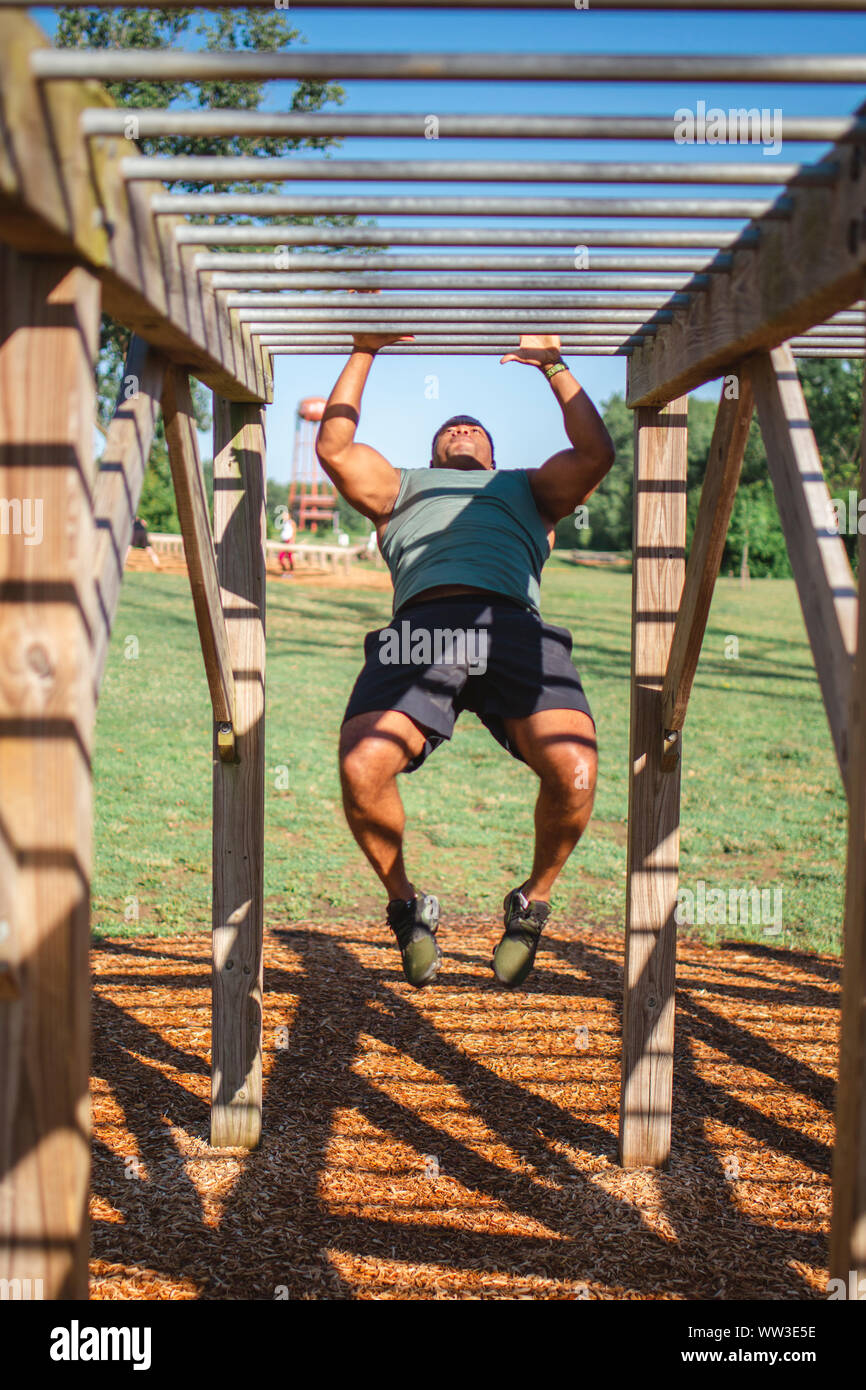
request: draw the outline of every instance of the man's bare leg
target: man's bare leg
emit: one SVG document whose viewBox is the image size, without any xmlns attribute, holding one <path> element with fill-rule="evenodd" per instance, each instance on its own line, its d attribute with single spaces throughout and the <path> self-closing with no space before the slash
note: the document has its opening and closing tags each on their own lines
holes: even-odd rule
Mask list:
<svg viewBox="0 0 866 1390">
<path fill-rule="evenodd" d="M 560 709 L 539 712 L 524 719 L 504 721 L 509 739 L 540 778 L 541 784 L 535 808 L 535 850 L 531 873 L 520 889 L 509 892 L 505 900 L 505 930 L 494 953 L 493 968 L 496 979 L 508 989 L 522 984 L 532 970 L 541 933 L 550 914 L 549 899 L 554 883 L 585 828 L 591 814 L 597 772 L 597 752 L 593 721 L 583 712 Z"/>
<path fill-rule="evenodd" d="M 509 738 L 541 781 L 535 809 L 535 849 L 531 873 L 522 891 L 527 899 L 548 902 L 554 883 L 585 829 L 591 816 L 597 776 L 597 746 L 593 720 L 583 712 L 565 709 L 555 709 L 540 712 L 522 719 L 504 720 Z"/>
<path fill-rule="evenodd" d="M 405 813 L 396 780 L 397 776 L 424 747 L 426 736 L 411 718 L 396 711 L 378 711 L 355 716 L 342 726 L 340 744 L 340 770 L 345 813 L 352 833 L 380 879 L 390 899 L 412 899 L 416 890 L 406 874 L 403 856 Z"/>
</svg>

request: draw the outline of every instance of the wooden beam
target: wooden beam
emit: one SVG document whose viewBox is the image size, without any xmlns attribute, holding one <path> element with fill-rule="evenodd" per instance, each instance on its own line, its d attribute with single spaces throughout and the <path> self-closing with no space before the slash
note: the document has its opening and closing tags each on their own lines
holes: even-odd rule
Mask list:
<svg viewBox="0 0 866 1390">
<path fill-rule="evenodd" d="M 30 55 L 35 49 L 51 47 L 38 25 L 23 11 L 4 10 L 0 12 L 0 91 L 4 95 L 0 128 L 0 238 L 24 252 L 71 256 L 84 261 L 103 282 L 103 309 L 227 397 L 256 401 L 271 399 L 272 383 L 269 361 L 238 317 L 211 288 L 211 274 L 194 270 L 195 247 L 177 247 L 174 232 L 185 219 L 151 214 L 151 195 L 166 192 L 161 182 L 127 183 L 120 175 L 120 159 L 137 150 L 133 140 L 110 137 L 82 138 L 79 121 L 84 108 L 113 105 L 105 89 L 95 82 L 37 82 L 30 73 Z"/>
<path fill-rule="evenodd" d="M 216 1147 L 255 1146 L 260 1139 L 262 1095 L 262 947 L 263 919 L 265 628 L 265 449 L 264 412 L 258 407 L 227 402 L 214 396 L 214 520 L 220 583 L 236 685 L 237 762 L 214 762 L 213 919 L 213 1010 L 211 1143 Z"/>
<path fill-rule="evenodd" d="M 661 691 L 683 587 L 685 564 L 687 448 L 687 397 L 660 408 L 642 408 L 636 413 L 633 563 L 633 613 L 625 966 L 619 1143 L 622 1166 L 662 1166 L 669 1160 L 674 1026 L 674 993 L 679 842 L 680 767 L 679 746 L 667 760 L 662 749 Z"/>
<path fill-rule="evenodd" d="M 732 269 L 709 276 L 709 288 L 692 295 L 689 304 L 674 311 L 673 318 L 629 357 L 629 406 L 660 404 L 730 371 L 746 354 L 774 348 L 853 304 L 862 294 L 863 267 L 866 262 L 866 162 L 861 145 L 838 145 L 826 158 L 840 166 L 840 175 L 830 187 L 789 188 L 785 195 L 795 203 L 790 218 L 770 218 L 751 223 L 747 231 L 761 230 L 758 247 L 732 247 Z"/>
<path fill-rule="evenodd" d="M 662 694 L 663 730 L 674 731 L 682 728 L 703 642 L 715 584 L 721 563 L 753 412 L 753 394 L 749 378 L 738 368 L 723 386 L 712 438 L 686 573 L 682 600 L 677 617 Z"/>
<path fill-rule="evenodd" d="M 0 245 L 0 495 L 5 510 L 0 558 L 0 954 L 6 967 L 0 1015 L 0 1278 L 30 1280 L 30 1296 L 57 1299 L 87 1298 L 90 1131 L 89 1098 L 90 1026 L 89 923 L 92 828 L 91 754 L 94 717 L 91 671 L 93 622 L 94 369 L 99 337 L 100 284 L 86 269 L 62 259 L 26 257 Z"/>
<path fill-rule="evenodd" d="M 165 431 L 188 572 L 215 721 L 227 741 L 220 744 L 221 757 L 234 757 L 233 730 L 236 692 L 225 620 L 221 603 L 213 534 L 211 530 L 206 490 L 198 449 L 197 432 L 188 378 L 184 372 L 172 364 L 165 374 L 162 397 Z"/>
<path fill-rule="evenodd" d="M 120 591 L 125 560 L 149 459 L 165 374 L 168 364 L 164 355 L 133 334 L 129 347 L 116 406 L 100 461 L 95 494 L 95 544 L 96 626 L 94 652 L 94 694 L 98 699 Z"/>
<path fill-rule="evenodd" d="M 848 785 L 848 707 L 857 637 L 857 589 L 843 541 L 830 527 L 830 498 L 792 351 L 786 346 L 750 359 L 746 366 L 752 384 L 779 513 L 843 782 Z"/>
<path fill-rule="evenodd" d="M 829 1261 L 831 1277 L 844 1280 L 846 1297 L 858 1297 L 858 1282 L 866 1276 L 866 602 L 859 607 L 858 642 L 850 705 L 849 822 L 839 1067 L 836 1107 L 836 1134 L 833 1169 L 833 1202 Z M 866 495 L 866 417 L 864 413 L 861 441 L 861 496 Z M 859 575 L 866 575 L 866 535 L 858 534 Z M 850 1272 L 855 1274 L 854 1293 L 850 1293 Z"/>
</svg>

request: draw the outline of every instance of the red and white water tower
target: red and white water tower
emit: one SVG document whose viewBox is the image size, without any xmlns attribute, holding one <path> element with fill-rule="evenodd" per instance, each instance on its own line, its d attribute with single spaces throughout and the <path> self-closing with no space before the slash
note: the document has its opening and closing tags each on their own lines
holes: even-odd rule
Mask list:
<svg viewBox="0 0 866 1390">
<path fill-rule="evenodd" d="M 298 528 L 316 531 L 321 520 L 333 525 L 338 509 L 336 490 L 321 468 L 315 450 L 315 437 L 326 406 L 325 398 L 307 397 L 300 401 L 297 408 L 288 504 L 290 513 L 296 516 Z"/>
</svg>

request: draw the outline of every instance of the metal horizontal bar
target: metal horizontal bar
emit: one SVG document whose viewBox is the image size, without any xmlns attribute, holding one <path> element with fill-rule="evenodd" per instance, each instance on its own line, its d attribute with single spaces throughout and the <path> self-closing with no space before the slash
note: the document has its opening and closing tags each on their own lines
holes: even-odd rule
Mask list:
<svg viewBox="0 0 866 1390">
<path fill-rule="evenodd" d="M 588 323 L 633 325 L 637 329 L 641 323 L 634 311 L 625 309 L 555 310 L 545 309 L 541 311 L 475 308 L 429 309 L 394 309 L 384 306 L 378 309 L 288 308 L 248 308 L 237 310 L 240 323 L 316 323 L 349 328 L 355 326 L 359 332 L 409 331 L 406 324 L 443 323 L 454 325 L 456 332 L 460 325 L 493 323 L 526 331 L 528 326 L 574 325 Z M 672 320 L 672 311 L 658 310 L 653 319 L 660 322 Z"/>
<path fill-rule="evenodd" d="M 474 336 L 481 332 L 494 330 L 501 336 L 516 337 L 521 331 L 521 327 L 507 322 L 493 323 L 483 320 L 474 325 L 466 321 L 452 325 L 445 321 L 429 325 L 423 322 L 409 321 L 401 323 L 387 322 L 337 322 L 330 320 L 317 323 L 308 320 L 281 316 L 271 320 L 256 316 L 254 311 L 241 311 L 240 320 L 247 324 L 251 333 L 298 332 L 315 335 L 339 333 L 345 336 L 357 333 L 413 333 L 417 335 L 446 330 L 452 338 Z M 616 331 L 627 337 L 649 329 L 637 318 L 616 323 L 572 320 L 567 324 L 555 325 L 545 317 L 544 327 L 560 334 L 573 333 L 589 336 L 608 334 Z M 538 327 L 537 318 L 533 326 Z"/>
<path fill-rule="evenodd" d="M 866 354 L 862 351 L 834 349 L 827 348 L 823 349 L 813 349 L 795 348 L 793 354 L 796 358 L 845 359 L 862 359 Z"/>
<path fill-rule="evenodd" d="M 736 231 L 668 231 L 625 229 L 595 230 L 588 228 L 564 229 L 457 227 L 340 227 L 269 225 L 190 225 L 177 226 L 174 239 L 180 244 L 210 246 L 230 245 L 345 246 L 541 247 L 574 246 L 632 248 L 720 251 L 738 240 Z M 760 237 L 756 229 L 740 237 L 740 244 L 757 244 Z"/>
<path fill-rule="evenodd" d="M 475 328 L 466 326 L 454 329 L 441 325 L 413 329 L 408 324 L 393 330 L 401 335 L 414 337 L 416 344 L 453 342 L 464 346 L 479 343 L 491 346 L 500 343 L 514 345 L 517 336 L 506 328 L 482 324 Z M 264 323 L 249 324 L 250 332 L 265 341 L 275 337 L 285 338 L 289 336 L 307 341 L 332 341 L 350 343 L 356 331 L 342 325 L 276 324 Z M 620 343 L 646 333 L 644 326 L 639 323 L 633 326 L 601 325 L 561 327 L 558 333 L 562 344 L 581 343 L 608 338 Z M 364 328 L 361 332 L 368 333 L 373 330 Z"/>
<path fill-rule="evenodd" d="M 356 332 L 400 333 L 412 336 L 419 345 L 430 343 L 463 345 L 503 343 L 503 351 L 514 347 L 520 331 L 503 328 L 491 334 L 483 331 L 493 325 L 480 324 L 478 328 L 455 328 L 439 333 L 423 327 L 408 324 L 377 327 L 283 323 L 271 323 L 256 321 L 249 324 L 250 332 L 266 343 L 285 339 L 287 335 L 299 342 L 332 342 L 349 344 Z M 584 345 L 591 341 L 625 342 L 645 339 L 654 331 L 654 327 L 636 323 L 631 325 L 576 325 L 570 328 L 559 326 L 559 335 L 563 345 L 574 344 Z M 806 334 L 792 340 L 796 346 L 815 347 L 866 348 L 866 336 L 856 335 L 846 338 L 828 338 L 819 334 Z"/>
<path fill-rule="evenodd" d="M 565 310 L 580 308 L 634 310 L 674 308 L 690 302 L 690 296 L 676 293 L 670 296 L 633 292 L 614 297 L 608 293 L 573 292 L 567 297 L 554 298 L 551 294 L 480 294 L 468 292 L 458 296 L 423 294 L 386 296 L 377 301 L 376 309 L 385 315 L 393 309 L 450 308 L 460 309 L 493 308 L 509 312 L 518 308 L 540 311 L 558 308 Z M 353 310 L 363 307 L 356 296 L 348 294 L 318 295 L 295 293 L 233 293 L 226 296 L 226 308 L 347 308 Z"/>
<path fill-rule="evenodd" d="M 817 335 L 830 338 L 855 338 L 866 334 L 866 323 L 862 320 L 858 323 L 837 325 L 831 322 L 810 329 L 800 336 Z"/>
<path fill-rule="evenodd" d="M 418 347 L 408 344 L 380 349 L 380 353 L 388 355 L 450 356 L 499 356 L 503 355 L 499 348 L 485 347 Z M 262 348 L 263 352 L 273 355 L 337 355 L 346 357 L 348 345 L 343 347 L 336 346 L 314 347 L 303 346 Z M 597 347 L 595 348 L 572 348 L 568 350 L 567 356 L 626 356 L 631 352 L 631 348 Z M 821 353 L 816 355 L 834 355 L 831 353 Z"/>
<path fill-rule="evenodd" d="M 708 185 L 823 186 L 832 183 L 839 173 L 839 165 L 829 162 L 813 165 L 746 162 L 659 162 L 459 160 L 337 160 L 307 157 L 247 156 L 160 156 L 134 155 L 120 160 L 120 172 L 125 179 L 197 182 L 329 182 L 528 183 L 583 185 L 618 184 Z"/>
<path fill-rule="evenodd" d="M 430 115 L 408 113 L 286 112 L 227 110 L 184 111 L 126 107 L 119 111 L 101 107 L 85 109 L 80 120 L 84 135 L 126 135 L 135 120 L 135 139 L 171 135 L 220 137 L 224 138 L 278 136 L 293 138 L 332 136 L 343 138 L 511 139 L 632 140 L 672 141 L 680 125 L 674 117 L 589 115 L 585 116 L 481 115 L 446 113 L 436 116 L 435 136 L 431 135 Z M 832 117 L 783 117 L 775 133 L 787 141 L 835 143 L 863 138 L 866 133 L 866 119 Z"/>
<path fill-rule="evenodd" d="M 866 0 L 587 0 L 595 11 L 637 11 L 710 12 L 717 11 L 782 13 L 787 11 L 798 12 L 860 13 L 866 10 Z M 299 0 L 294 9 L 378 10 L 391 11 L 424 9 L 432 11 L 521 11 L 528 10 L 573 12 L 581 7 L 574 0 Z M 49 5 L 77 8 L 140 7 L 143 0 L 46 0 Z M 160 8 L 212 9 L 214 0 L 161 0 Z M 233 8 L 274 9 L 274 0 L 229 0 L 222 7 Z M 18 7 L 21 0 L 0 0 L 0 8 Z"/>
<path fill-rule="evenodd" d="M 460 333 L 464 324 L 495 324 L 499 327 L 525 331 L 528 325 L 539 326 L 541 322 L 548 328 L 589 324 L 622 324 L 636 330 L 647 325 L 633 312 L 626 310 L 545 310 L 541 312 L 475 309 L 427 310 L 390 310 L 385 318 L 383 310 L 283 309 L 250 309 L 237 310 L 239 322 L 254 324 L 274 323 L 339 325 L 340 329 L 380 333 L 409 331 L 406 326 L 447 323 Z M 818 334 L 822 336 L 848 338 L 866 334 L 866 320 L 852 316 L 851 324 L 836 324 L 832 321 L 807 330 L 803 336 Z M 672 311 L 658 310 L 653 317 L 653 328 L 672 319 Z"/>
<path fill-rule="evenodd" d="M 437 346 L 496 346 L 502 354 L 515 350 L 516 344 L 505 335 L 476 335 L 469 341 L 455 341 L 454 335 L 416 336 L 416 345 L 420 347 Z M 341 345 L 347 348 L 351 346 L 351 335 L 268 334 L 258 336 L 262 346 L 282 345 L 297 346 Z M 579 346 L 588 347 L 597 346 L 621 346 L 635 335 L 615 335 L 595 336 L 590 335 L 569 337 L 562 340 L 563 349 Z"/>
<path fill-rule="evenodd" d="M 720 255 L 715 261 L 704 256 L 600 255 L 592 258 L 592 265 L 577 264 L 589 258 L 582 253 L 589 248 L 573 248 L 571 255 L 425 255 L 417 253 L 394 255 L 278 253 L 197 253 L 193 261 L 195 269 L 213 271 L 249 271 L 266 273 L 311 271 L 328 273 L 388 271 L 403 272 L 436 271 L 451 273 L 458 271 L 554 272 L 581 273 L 647 272 L 677 274 L 705 271 L 721 272 L 731 268 L 731 255 Z"/>
<path fill-rule="evenodd" d="M 417 347 L 410 343 L 403 343 L 398 347 L 379 347 L 379 353 L 385 353 L 389 356 L 426 357 L 502 357 L 503 351 L 500 347 Z M 263 352 L 276 356 L 301 356 L 348 357 L 349 347 L 347 342 L 345 347 L 263 347 Z M 632 347 L 571 347 L 565 356 L 574 357 L 627 357 Z M 820 353 L 819 356 L 831 356 L 831 353 Z M 513 350 L 513 342 L 509 350 Z"/>
<path fill-rule="evenodd" d="M 180 215 L 322 216 L 327 215 L 362 216 L 414 216 L 581 217 L 666 218 L 736 220 L 789 217 L 794 207 L 792 199 L 782 196 L 774 201 L 742 198 L 633 198 L 501 197 L 468 195 L 430 197 L 418 195 L 348 195 L 330 194 L 300 195 L 258 194 L 154 194 L 150 202 L 153 212 Z"/>
<path fill-rule="evenodd" d="M 215 272 L 211 282 L 214 289 L 286 289 L 325 288 L 365 290 L 404 289 L 489 289 L 507 293 L 512 287 L 516 290 L 626 289 L 635 290 L 683 289 L 687 285 L 696 289 L 706 288 L 710 277 L 700 275 L 692 277 L 642 274 L 612 274 L 612 280 L 573 269 L 570 275 L 511 276 L 506 285 L 501 275 L 446 273 L 373 273 L 368 276 L 336 274 L 294 274 L 275 271 L 257 274 L 252 272 Z"/>
<path fill-rule="evenodd" d="M 32 74 L 41 79 L 180 82 L 297 80 L 484 81 L 597 82 L 694 82 L 858 84 L 866 83 L 866 57 L 856 54 L 786 55 L 708 54 L 485 53 L 255 52 L 224 51 L 46 49 L 34 50 L 30 56 Z"/>
</svg>

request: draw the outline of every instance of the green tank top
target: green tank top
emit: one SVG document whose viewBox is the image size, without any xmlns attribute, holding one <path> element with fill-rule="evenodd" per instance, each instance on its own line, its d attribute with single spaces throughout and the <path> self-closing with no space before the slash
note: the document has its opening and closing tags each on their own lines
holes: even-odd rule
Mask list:
<svg viewBox="0 0 866 1390">
<path fill-rule="evenodd" d="M 393 579 L 395 612 L 413 596 L 436 585 L 459 584 L 490 590 L 518 601 L 532 611 L 539 613 L 541 570 L 550 553 L 546 528 L 537 510 L 525 469 L 501 471 L 422 468 L 402 470 L 399 492 L 380 547 Z"/>
</svg>

